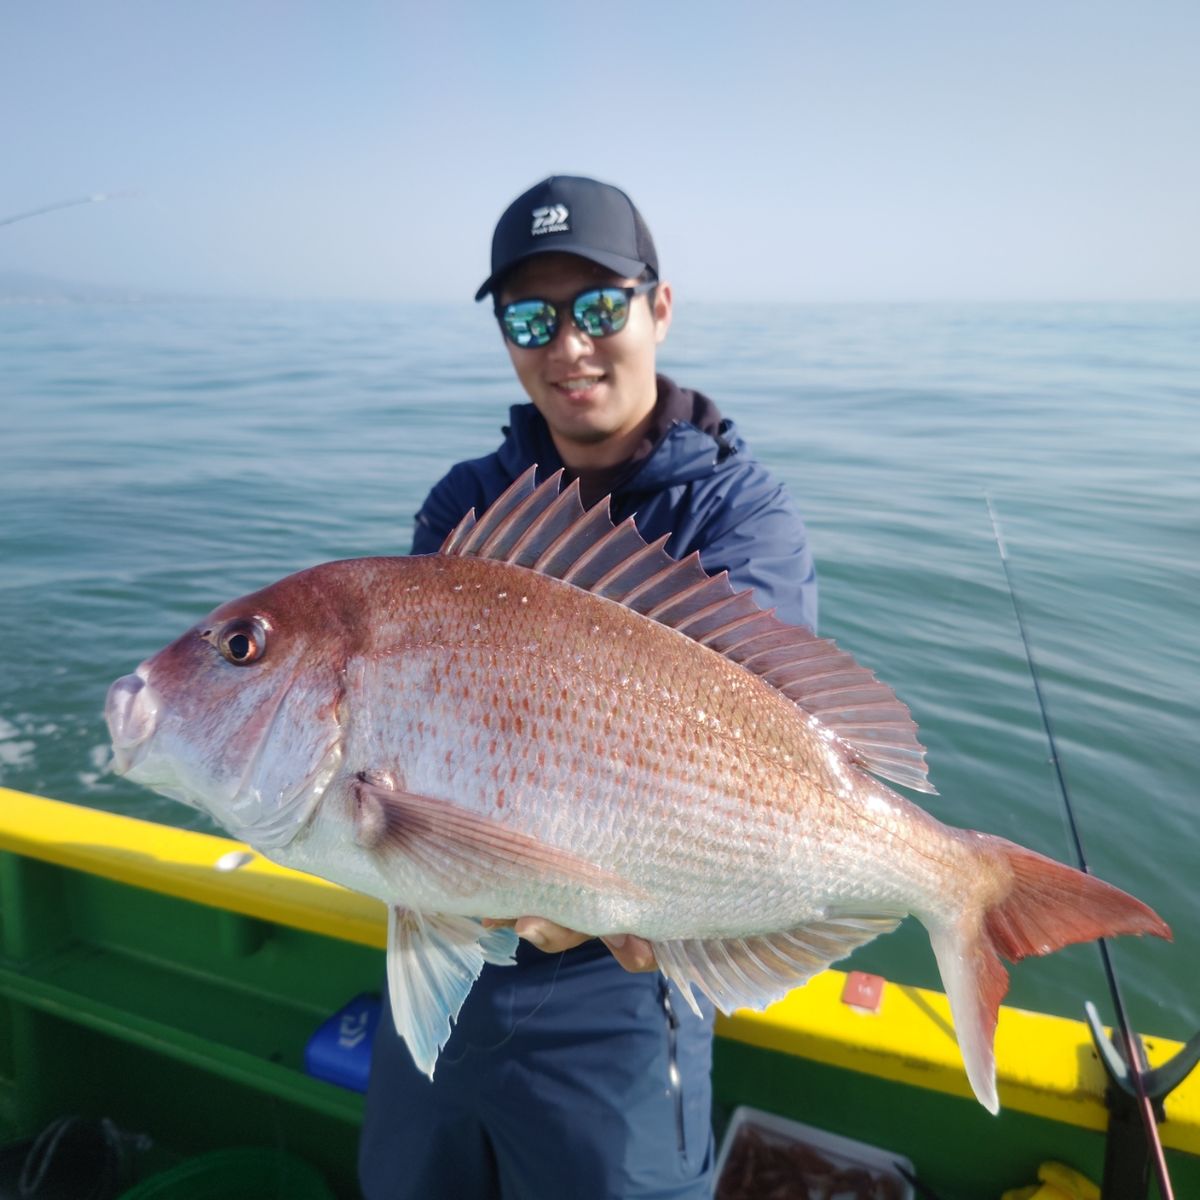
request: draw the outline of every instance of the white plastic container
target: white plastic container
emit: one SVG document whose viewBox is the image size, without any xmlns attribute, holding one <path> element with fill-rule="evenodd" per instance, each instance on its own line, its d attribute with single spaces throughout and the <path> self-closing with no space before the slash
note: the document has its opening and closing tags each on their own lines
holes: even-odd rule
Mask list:
<svg viewBox="0 0 1200 1200">
<path fill-rule="evenodd" d="M 880 1197 L 914 1200 L 912 1185 L 895 1169 L 897 1164 L 913 1175 L 912 1161 L 901 1155 L 748 1106 L 740 1106 L 734 1111 L 721 1145 L 716 1168 L 716 1200 L 728 1195 L 734 1200 L 760 1200 L 756 1186 L 762 1176 L 761 1194 L 766 1195 L 767 1174 L 775 1178 L 770 1190 L 777 1190 L 786 1176 L 812 1187 L 820 1175 L 827 1187 L 831 1182 L 836 1189 L 838 1173 L 864 1169 L 882 1181 L 875 1190 Z M 732 1151 L 742 1133 L 757 1137 L 762 1170 L 748 1182 L 724 1178 Z M 863 1194 L 861 1174 L 855 1182 L 848 1178 L 846 1187 L 829 1192 L 830 1200 L 853 1200 Z M 736 1185 L 737 1192 L 721 1191 Z"/>
</svg>

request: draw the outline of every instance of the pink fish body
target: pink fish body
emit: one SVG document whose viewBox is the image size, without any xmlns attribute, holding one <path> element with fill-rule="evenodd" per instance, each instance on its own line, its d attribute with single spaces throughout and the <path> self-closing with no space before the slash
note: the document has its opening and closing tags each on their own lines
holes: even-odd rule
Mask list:
<svg viewBox="0 0 1200 1200">
<path fill-rule="evenodd" d="M 836 645 L 785 625 L 689 559 L 677 564 L 627 523 L 614 529 L 603 506 L 584 515 L 573 487 L 559 494 L 556 478 L 535 489 L 530 471 L 477 522 L 468 517 L 437 556 L 348 560 L 311 568 L 222 608 L 111 687 L 107 710 L 118 772 L 202 810 L 273 859 L 380 898 L 390 905 L 389 978 L 395 1020 L 418 1064 L 429 1073 L 483 962 L 512 962 L 512 931 L 483 928 L 478 919 L 539 915 L 589 934 L 634 933 L 653 942 L 660 967 L 692 1001 L 695 987 L 724 1009 L 765 1006 L 912 912 L 928 929 L 950 1000 L 969 1078 L 982 1103 L 997 1111 L 991 1038 L 1008 977 L 998 955 L 1014 960 L 1101 935 L 1170 932 L 1156 913 L 1114 887 L 996 837 L 947 827 L 876 779 L 876 774 L 927 791 L 923 753 L 906 707 Z"/>
</svg>

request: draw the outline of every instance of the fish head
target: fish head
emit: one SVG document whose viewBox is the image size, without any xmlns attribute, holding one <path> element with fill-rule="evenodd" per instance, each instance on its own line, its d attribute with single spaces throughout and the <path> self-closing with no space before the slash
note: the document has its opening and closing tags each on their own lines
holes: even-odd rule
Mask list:
<svg viewBox="0 0 1200 1200">
<path fill-rule="evenodd" d="M 317 569 L 289 577 L 256 593 L 225 604 L 109 688 L 105 713 L 113 745 L 113 771 L 175 800 L 204 811 L 230 833 L 264 850 L 286 845 L 305 824 L 339 768 L 343 751 L 344 668 L 349 648 L 344 613 L 326 597 Z"/>
</svg>

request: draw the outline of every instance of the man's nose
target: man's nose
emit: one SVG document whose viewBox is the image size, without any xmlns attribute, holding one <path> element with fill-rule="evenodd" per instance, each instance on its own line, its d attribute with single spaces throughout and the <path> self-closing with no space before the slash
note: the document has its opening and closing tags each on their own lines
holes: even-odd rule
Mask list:
<svg viewBox="0 0 1200 1200">
<path fill-rule="evenodd" d="M 593 348 L 593 340 L 568 317 L 564 322 L 556 337 L 548 348 L 548 353 L 556 359 L 573 362 L 591 353 Z"/>
</svg>

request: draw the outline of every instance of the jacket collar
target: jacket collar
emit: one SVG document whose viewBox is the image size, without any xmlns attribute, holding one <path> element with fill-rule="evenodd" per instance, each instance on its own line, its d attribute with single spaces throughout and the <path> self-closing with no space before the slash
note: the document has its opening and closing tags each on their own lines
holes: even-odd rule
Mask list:
<svg viewBox="0 0 1200 1200">
<path fill-rule="evenodd" d="M 659 375 L 660 398 L 665 387 L 694 400 L 693 414 L 705 428 L 686 420 L 674 420 L 651 452 L 631 473 L 616 490 L 623 493 L 656 491 L 666 487 L 681 485 L 712 474 L 726 459 L 746 449 L 732 420 L 720 418 L 714 404 L 701 394 L 680 388 L 668 377 Z M 500 463 L 513 479 L 536 462 L 539 478 L 545 478 L 563 466 L 545 421 L 533 405 L 527 403 L 510 408 L 510 423 L 504 430 L 505 440 L 499 451 Z"/>
</svg>

